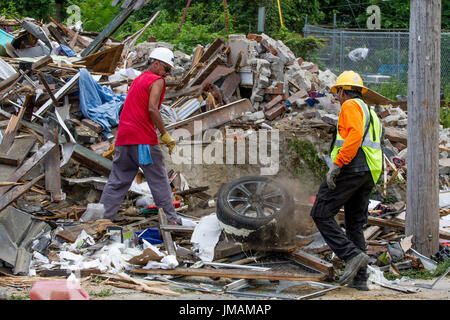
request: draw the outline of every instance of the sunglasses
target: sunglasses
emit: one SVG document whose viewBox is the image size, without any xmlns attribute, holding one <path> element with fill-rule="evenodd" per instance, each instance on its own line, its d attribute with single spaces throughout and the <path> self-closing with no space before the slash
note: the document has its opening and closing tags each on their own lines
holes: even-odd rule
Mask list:
<svg viewBox="0 0 450 320">
<path fill-rule="evenodd" d="M 171 69 L 169 66 L 164 63 L 160 62 L 160 63 L 163 67 L 165 69 L 166 73 L 170 73 Z"/>
</svg>

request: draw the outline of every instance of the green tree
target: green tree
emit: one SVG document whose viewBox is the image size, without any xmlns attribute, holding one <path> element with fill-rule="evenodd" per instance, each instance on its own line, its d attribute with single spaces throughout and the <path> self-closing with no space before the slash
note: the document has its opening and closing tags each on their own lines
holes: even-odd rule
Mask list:
<svg viewBox="0 0 450 320">
<path fill-rule="evenodd" d="M 55 14 L 55 0 L 8 0 L 0 2 L 0 10 L 6 11 L 6 15 L 9 13 L 16 13 L 20 15 L 18 18 L 27 17 L 31 17 L 35 19 L 40 20 L 47 21 L 49 16 Z"/>
</svg>

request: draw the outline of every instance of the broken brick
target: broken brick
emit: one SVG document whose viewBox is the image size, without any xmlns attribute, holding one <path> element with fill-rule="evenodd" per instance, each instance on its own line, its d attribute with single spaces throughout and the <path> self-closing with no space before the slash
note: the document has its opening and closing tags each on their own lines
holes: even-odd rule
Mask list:
<svg viewBox="0 0 450 320">
<path fill-rule="evenodd" d="M 264 110 L 266 111 L 270 109 L 283 100 L 283 96 L 282 95 L 278 95 L 274 98 L 264 106 Z"/>
<path fill-rule="evenodd" d="M 285 109 L 285 105 L 281 103 L 276 105 L 270 109 L 266 111 L 265 112 L 266 119 L 271 120 L 275 119 L 277 117 L 283 113 Z"/>
</svg>

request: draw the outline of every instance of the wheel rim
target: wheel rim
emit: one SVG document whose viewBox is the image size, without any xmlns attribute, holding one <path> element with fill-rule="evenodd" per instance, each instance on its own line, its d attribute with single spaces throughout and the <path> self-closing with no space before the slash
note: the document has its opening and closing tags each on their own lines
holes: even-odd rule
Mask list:
<svg viewBox="0 0 450 320">
<path fill-rule="evenodd" d="M 229 206 L 236 214 L 247 217 L 258 219 L 265 219 L 280 212 L 285 202 L 285 200 L 281 191 L 276 185 L 266 181 L 259 181 L 255 180 L 253 181 L 248 181 L 242 182 L 231 189 L 226 198 Z"/>
</svg>

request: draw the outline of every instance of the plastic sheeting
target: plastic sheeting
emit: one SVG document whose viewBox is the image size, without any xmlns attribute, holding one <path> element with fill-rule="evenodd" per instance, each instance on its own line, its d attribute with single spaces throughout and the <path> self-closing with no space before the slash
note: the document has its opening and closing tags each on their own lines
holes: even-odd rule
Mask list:
<svg viewBox="0 0 450 320">
<path fill-rule="evenodd" d="M 11 43 L 14 38 L 15 37 L 6 32 L 1 29 L 0 30 L 0 45 L 1 45 L 5 46 L 7 43 Z"/>
<path fill-rule="evenodd" d="M 79 86 L 80 90 L 80 108 L 84 116 L 100 124 L 106 132 L 110 132 L 112 127 L 117 126 L 119 122 L 119 113 L 122 105 L 125 100 L 126 96 L 125 94 L 116 94 L 106 86 L 101 86 L 96 82 L 87 69 L 81 69 L 80 72 Z"/>
</svg>

